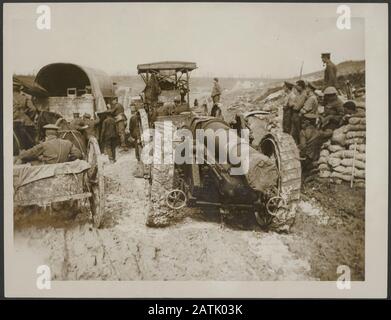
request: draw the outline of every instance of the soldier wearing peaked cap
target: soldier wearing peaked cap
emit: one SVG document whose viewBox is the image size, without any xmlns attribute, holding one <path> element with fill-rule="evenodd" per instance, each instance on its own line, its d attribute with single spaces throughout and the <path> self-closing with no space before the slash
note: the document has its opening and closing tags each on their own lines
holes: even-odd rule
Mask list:
<svg viewBox="0 0 391 320">
<path fill-rule="evenodd" d="M 324 88 L 326 88 L 332 86 L 336 88 L 337 88 L 337 68 L 335 64 L 330 60 L 332 54 L 328 53 L 322 53 L 321 56 L 322 61 L 326 67 L 324 73 Z"/>
<path fill-rule="evenodd" d="M 314 92 L 316 88 L 313 84 L 309 82 L 307 85 L 307 96 L 303 106 L 300 110 L 300 114 L 303 115 L 310 113 L 315 114 L 319 113 L 318 112 L 318 99 Z"/>
<path fill-rule="evenodd" d="M 53 124 L 49 124 L 44 126 L 45 134 L 46 136 L 45 141 L 27 150 L 21 152 L 18 158 L 18 162 L 32 162 L 32 164 L 50 164 L 61 163 L 78 159 L 82 159 L 82 155 L 80 151 L 71 141 L 62 139 L 57 137 L 59 127 Z"/>
</svg>

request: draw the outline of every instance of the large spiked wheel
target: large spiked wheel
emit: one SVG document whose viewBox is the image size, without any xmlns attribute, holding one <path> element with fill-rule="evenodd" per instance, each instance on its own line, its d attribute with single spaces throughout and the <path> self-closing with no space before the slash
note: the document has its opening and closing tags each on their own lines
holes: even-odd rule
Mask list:
<svg viewBox="0 0 391 320">
<path fill-rule="evenodd" d="M 140 116 L 140 121 L 139 126 L 141 133 L 140 131 L 141 142 L 140 140 L 141 146 L 142 147 L 143 147 L 149 142 L 151 138 L 148 132 L 149 126 L 148 117 L 147 113 L 145 109 L 139 109 L 138 112 Z"/>
<path fill-rule="evenodd" d="M 138 147 L 140 151 L 140 156 L 141 158 L 141 153 L 143 149 L 151 140 L 152 139 L 150 135 L 149 128 L 149 124 L 148 115 L 145 109 L 139 109 L 138 112 L 140 117 L 139 118 L 140 142 L 139 140 L 138 145 Z M 146 178 L 150 178 L 150 173 L 151 169 L 149 165 L 146 165 L 141 161 L 143 172 L 144 177 Z"/>
<path fill-rule="evenodd" d="M 261 152 L 270 157 L 275 159 L 278 172 L 278 179 L 276 182 L 275 194 L 271 196 L 266 204 L 266 212 L 255 214 L 257 220 L 260 225 L 269 229 L 277 231 L 288 231 L 294 222 L 297 203 L 300 198 L 301 178 L 301 168 L 299 156 L 299 151 L 292 137 L 288 134 L 280 132 L 268 133 L 261 141 L 259 147 Z"/>
<path fill-rule="evenodd" d="M 175 219 L 177 211 L 167 204 L 173 202 L 167 201 L 167 195 L 169 195 L 174 188 L 174 183 L 175 167 L 174 163 L 167 164 L 163 163 L 154 163 L 151 165 L 150 188 L 150 208 L 148 212 L 146 224 L 151 227 L 163 227 L 168 225 Z M 156 120 L 155 125 L 155 131 L 159 132 L 161 137 L 163 137 L 163 141 L 154 141 L 154 153 L 159 152 L 162 160 L 164 156 L 163 146 L 167 143 L 165 141 L 168 137 L 164 136 L 164 125 L 168 123 L 168 121 L 161 122 Z M 171 129 L 175 131 L 175 127 L 172 123 Z"/>
<path fill-rule="evenodd" d="M 105 206 L 104 176 L 103 172 L 104 168 L 104 156 L 101 154 L 98 142 L 95 137 L 91 137 L 88 142 L 87 155 L 87 160 L 91 167 L 88 173 L 88 181 L 92 195 L 90 198 L 90 204 L 94 226 L 98 229 L 101 225 L 102 219 L 104 214 Z"/>
</svg>

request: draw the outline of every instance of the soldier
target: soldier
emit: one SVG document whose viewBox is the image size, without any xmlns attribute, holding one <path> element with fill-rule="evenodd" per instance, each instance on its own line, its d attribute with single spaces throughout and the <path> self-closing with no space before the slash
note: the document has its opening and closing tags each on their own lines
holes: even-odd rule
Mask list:
<svg viewBox="0 0 391 320">
<path fill-rule="evenodd" d="M 284 103 L 283 110 L 283 119 L 282 121 L 283 131 L 289 134 L 291 134 L 292 123 L 292 109 L 295 97 L 295 94 L 293 88 L 294 88 L 294 84 L 290 82 L 286 81 L 285 80 L 283 88 L 285 93 L 286 93 L 286 99 Z"/>
<path fill-rule="evenodd" d="M 152 73 L 150 78 L 145 87 L 144 90 L 145 103 L 153 107 L 157 104 L 159 96 L 161 93 L 161 88 L 159 84 L 159 81 L 154 73 Z"/>
<path fill-rule="evenodd" d="M 70 123 L 70 126 L 72 130 L 77 130 L 81 131 L 85 125 L 83 120 L 84 119 L 80 118 L 80 113 L 78 112 L 73 112 L 73 119 Z"/>
<path fill-rule="evenodd" d="M 34 126 L 34 118 L 36 114 L 36 109 L 33 103 L 31 98 L 23 92 L 23 85 L 22 85 L 14 81 L 13 86 L 13 119 L 22 122 L 26 126 Z"/>
<path fill-rule="evenodd" d="M 100 121 L 99 120 L 99 119 L 94 120 L 90 114 L 89 113 L 85 113 L 83 116 L 83 121 L 86 127 L 85 132 L 84 130 L 87 140 L 87 142 L 90 137 L 95 137 L 96 139 L 97 135 L 96 128 Z"/>
<path fill-rule="evenodd" d="M 18 162 L 25 161 L 34 161 L 33 164 L 50 164 L 61 163 L 78 159 L 82 159 L 82 155 L 79 149 L 70 141 L 58 138 L 57 135 L 59 128 L 55 125 L 49 124 L 44 126 L 46 136 L 45 141 L 35 146 L 28 150 L 22 151 L 18 157 Z"/>
<path fill-rule="evenodd" d="M 329 53 L 322 53 L 321 56 L 322 61 L 326 66 L 324 74 L 324 88 L 330 87 L 331 86 L 337 88 L 337 68 L 335 64 L 330 60 L 331 54 Z"/>
<path fill-rule="evenodd" d="M 315 167 L 314 163 L 319 159 L 320 151 L 322 145 L 325 141 L 331 137 L 331 133 L 328 131 L 322 131 L 316 128 L 316 123 L 318 116 L 315 114 L 309 113 L 303 114 L 302 125 L 302 129 L 300 132 L 299 145 L 300 155 L 302 160 L 302 164 L 303 176 L 307 176 L 311 170 Z"/>
<path fill-rule="evenodd" d="M 337 95 L 337 90 L 333 87 L 329 87 L 324 90 L 324 102 L 325 106 L 322 121 L 322 129 L 329 129 L 333 130 L 337 129 L 340 125 L 343 115 L 344 117 L 344 112 L 343 103 Z"/>
<path fill-rule="evenodd" d="M 341 120 L 340 126 L 347 124 L 348 124 L 348 120 L 357 113 L 357 107 L 355 102 L 351 100 L 347 100 L 343 105 L 344 113 L 344 115 Z"/>
<path fill-rule="evenodd" d="M 302 107 L 303 107 L 307 97 L 306 86 L 305 82 L 302 80 L 298 80 L 296 83 L 296 87 L 295 87 L 298 93 L 295 98 L 293 103 L 292 112 L 291 123 L 292 127 L 291 130 L 291 134 L 297 144 L 299 144 L 299 138 L 301 127 L 301 122 L 300 111 Z"/>
<path fill-rule="evenodd" d="M 118 99 L 119 98 L 115 97 L 112 100 L 112 105 L 111 112 L 112 110 L 112 115 L 115 119 L 117 129 L 117 133 L 120 139 L 120 147 L 125 151 L 129 150 L 126 144 L 126 134 L 125 136 L 126 121 L 127 119 L 124 112 L 124 108 L 122 104 L 118 103 Z"/>
<path fill-rule="evenodd" d="M 302 116 L 308 113 L 317 114 L 318 114 L 318 99 L 316 95 L 315 94 L 315 90 L 317 89 L 313 84 L 309 82 L 307 85 L 307 98 L 303 106 L 300 110 L 300 113 Z"/>
<path fill-rule="evenodd" d="M 142 162 L 141 161 L 141 141 L 140 114 L 138 111 L 141 108 L 137 107 L 136 108 L 135 113 L 132 115 L 129 121 L 129 125 L 130 135 L 131 137 L 134 141 L 135 155 L 137 160 L 137 165 L 134 171 L 133 170 L 133 175 L 138 178 L 143 178 L 144 176 L 144 166 Z"/>
<path fill-rule="evenodd" d="M 112 114 L 112 113 L 111 109 L 107 111 L 100 113 L 106 115 L 106 117 L 104 121 L 103 119 L 101 131 L 101 136 L 100 140 L 102 144 L 103 148 L 103 152 L 107 155 L 108 155 L 109 159 L 112 163 L 116 161 L 116 150 L 115 152 L 117 136 L 116 122 Z"/>
<path fill-rule="evenodd" d="M 220 118 L 218 119 L 223 119 L 221 107 L 221 104 L 219 103 L 215 103 L 217 104 L 214 104 L 211 110 L 211 114 L 209 114 L 213 117 Z"/>
<path fill-rule="evenodd" d="M 219 104 L 222 91 L 220 86 L 218 82 L 219 81 L 218 78 L 214 78 L 213 83 L 213 87 L 211 95 L 213 101 L 213 105 Z"/>
</svg>

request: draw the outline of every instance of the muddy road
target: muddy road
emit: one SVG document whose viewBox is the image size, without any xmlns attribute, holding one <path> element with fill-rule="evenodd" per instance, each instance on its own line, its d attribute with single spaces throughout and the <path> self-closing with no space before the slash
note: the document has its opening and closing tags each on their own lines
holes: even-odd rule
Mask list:
<svg viewBox="0 0 391 320">
<path fill-rule="evenodd" d="M 88 211 L 80 212 L 74 219 L 42 211 L 15 216 L 15 248 L 21 254 L 29 252 L 38 256 L 51 268 L 52 278 L 56 280 L 333 280 L 337 278 L 336 269 L 339 264 L 351 266 L 353 279 L 364 280 L 364 209 L 360 207 L 352 214 L 335 207 L 328 207 L 324 191 L 316 189 L 317 184 L 305 191 L 299 207 L 296 224 L 291 234 L 279 234 L 260 230 L 252 216 L 229 219 L 222 222 L 219 216 L 210 215 L 191 209 L 183 221 L 172 226 L 159 229 L 145 227 L 145 216 L 148 206 L 146 180 L 132 177 L 136 162 L 133 151 L 119 154 L 117 163 L 106 166 L 105 173 L 107 182 L 106 215 L 102 229 L 92 228 Z M 324 200 L 316 200 L 317 193 L 322 193 Z M 357 191 L 357 198 L 364 197 L 361 192 Z M 352 202 L 357 202 L 352 192 Z"/>
</svg>

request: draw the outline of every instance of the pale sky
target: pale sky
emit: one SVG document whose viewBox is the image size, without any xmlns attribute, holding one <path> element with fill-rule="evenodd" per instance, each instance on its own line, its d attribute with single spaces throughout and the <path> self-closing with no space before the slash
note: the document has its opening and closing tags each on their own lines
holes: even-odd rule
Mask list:
<svg viewBox="0 0 391 320">
<path fill-rule="evenodd" d="M 46 64 L 54 62 L 71 62 L 100 69 L 110 74 L 136 74 L 136 64 L 167 60 L 179 60 L 196 62 L 199 68 L 192 74 L 196 76 L 269 76 L 275 78 L 293 77 L 299 74 L 301 62 L 304 61 L 303 73 L 319 70 L 323 68 L 320 58 L 320 52 L 331 52 L 333 61 L 337 63 L 346 60 L 365 60 L 364 39 L 364 20 L 359 18 L 352 19 L 351 30 L 339 30 L 336 26 L 336 4 L 217 4 L 205 3 L 165 4 L 161 3 L 145 4 L 134 3 L 96 4 L 91 3 L 79 4 L 68 4 L 49 4 L 51 11 L 51 30 L 40 31 L 36 28 L 37 4 L 4 4 L 4 46 L 11 50 L 13 58 L 18 62 L 14 73 L 35 73 Z"/>
</svg>

